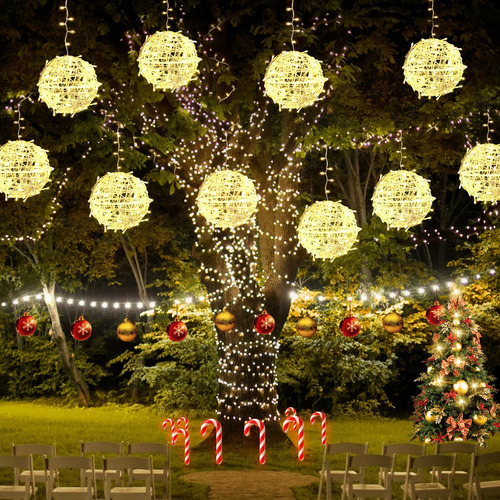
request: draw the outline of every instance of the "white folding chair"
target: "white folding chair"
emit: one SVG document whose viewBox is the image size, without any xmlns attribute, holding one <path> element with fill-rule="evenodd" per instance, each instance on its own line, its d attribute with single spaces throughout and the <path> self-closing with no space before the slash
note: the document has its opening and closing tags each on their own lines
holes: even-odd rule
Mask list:
<svg viewBox="0 0 500 500">
<path fill-rule="evenodd" d="M 342 500 L 346 494 L 348 500 L 356 498 L 381 498 L 392 499 L 392 476 L 394 471 L 395 461 L 395 455 L 390 456 L 384 455 L 362 455 L 352 456 L 347 453 L 344 477 L 344 481 L 342 487 Z M 371 468 L 377 469 L 378 483 L 365 482 L 366 476 L 366 472 Z M 354 468 L 361 468 L 365 473 L 362 481 L 356 483 L 353 476 L 349 471 Z"/>
<path fill-rule="evenodd" d="M 478 443 L 456 442 L 449 442 L 445 443 L 436 443 L 435 454 L 437 455 L 452 454 L 456 454 L 457 458 L 456 468 L 461 458 L 467 461 L 467 466 L 471 461 L 471 457 L 478 452 Z M 454 482 L 458 480 L 469 480 L 469 471 L 463 470 L 455 470 L 454 477 Z M 443 481 L 450 474 L 450 470 L 439 470 L 432 471 L 433 476 L 437 478 L 439 482 Z"/>
<path fill-rule="evenodd" d="M 100 457 L 109 455 L 123 457 L 124 455 L 124 442 L 95 441 L 87 441 L 89 442 L 80 441 L 80 452 L 81 456 L 96 456 Z M 103 469 L 101 468 L 95 468 L 95 476 L 96 480 L 104 480 Z M 86 471 L 84 474 L 88 475 L 91 471 Z M 82 475 L 82 485 L 84 482 L 84 478 Z M 114 471 L 107 471 L 111 474 Z"/>
<path fill-rule="evenodd" d="M 10 469 L 12 480 L 7 484 L 0 484 L 0 499 L 18 499 L 29 500 L 31 495 L 35 496 L 36 490 L 33 474 L 33 464 L 31 455 L 24 456 L 2 455 L 0 457 L 0 469 L 5 470 Z M 24 485 L 20 485 L 16 473 L 16 469 L 19 471 L 26 472 Z"/>
<path fill-rule="evenodd" d="M 153 456 L 153 475 L 154 479 L 161 480 L 163 489 L 163 500 L 171 500 L 171 473 L 170 448 L 168 444 L 160 443 L 153 443 L 147 442 L 145 443 L 128 443 L 127 450 L 127 455 L 136 455 L 145 454 Z M 131 469 L 129 476 L 129 481 L 133 481 L 135 479 L 143 479 L 148 476 L 150 470 L 144 469 Z M 155 456 L 160 456 L 162 460 L 162 468 L 154 468 L 154 460 Z"/>
<path fill-rule="evenodd" d="M 128 500 L 155 500 L 152 458 L 138 457 L 126 456 L 128 457 L 117 457 L 107 458 L 103 457 L 103 466 L 105 481 L 105 500 L 111 500 L 125 499 Z M 125 486 L 125 473 L 133 470 L 138 469 L 148 472 L 144 475 L 141 475 L 141 479 L 146 484 L 142 485 L 131 485 Z M 107 471 L 120 471 L 119 477 L 112 473 L 108 474 Z M 137 478 L 135 478 L 134 483 L 136 482 Z"/>
<path fill-rule="evenodd" d="M 472 455 L 469 482 L 463 485 L 468 491 L 468 500 L 476 499 L 480 500 L 485 497 L 489 497 L 500 498 L 500 452 L 493 452 L 480 455 Z M 488 469 L 489 475 L 493 474 L 493 479 L 480 481 L 480 475 L 483 475 L 484 471 L 480 470 L 484 467 Z"/>
<path fill-rule="evenodd" d="M 341 455 L 342 462 L 345 463 L 345 454 L 351 454 L 366 455 L 368 448 L 368 441 L 364 444 L 348 442 L 341 442 L 339 443 L 327 443 L 325 446 L 322 468 L 320 472 L 320 482 L 318 496 L 318 500 L 321 500 L 323 480 L 326 482 L 326 496 L 327 500 L 331 500 L 331 485 L 332 481 L 344 482 L 345 469 L 334 469 L 332 468 L 334 457 Z M 359 481 L 363 479 L 363 470 L 361 469 L 357 471 L 350 469 L 349 474 L 353 476 L 353 480 Z"/>
<path fill-rule="evenodd" d="M 49 445 L 45 444 L 12 444 L 12 455 L 17 456 L 24 456 L 31 455 L 33 458 L 33 468 L 34 466 L 33 474 L 35 483 L 45 483 L 45 477 L 44 462 L 43 464 L 44 457 L 49 457 L 56 456 L 56 444 Z M 30 475 L 29 470 L 22 470 L 16 469 L 15 472 L 18 482 L 24 483 L 30 479 Z M 35 463 L 37 459 L 41 462 L 42 469 L 35 469 Z"/>
<path fill-rule="evenodd" d="M 414 456 L 424 456 L 426 453 L 426 445 L 421 445 L 408 443 L 398 444 L 388 444 L 382 443 L 382 455 L 391 456 L 396 455 L 396 468 L 398 457 L 405 455 L 404 464 L 404 470 L 394 470 L 392 477 L 392 483 L 404 483 L 405 481 L 406 474 L 407 456 L 411 455 Z M 416 476 L 415 472 L 411 470 L 411 476 Z"/>
<path fill-rule="evenodd" d="M 57 456 L 55 457 L 46 457 L 45 462 L 47 500 L 92 500 L 96 495 L 96 481 L 94 471 L 94 457 L 70 456 Z M 74 485 L 79 482 L 83 472 L 84 483 L 77 486 Z"/>
<path fill-rule="evenodd" d="M 456 455 L 432 455 L 412 457 L 408 455 L 408 459 L 405 482 L 402 486 L 404 493 L 404 500 L 408 497 L 412 500 L 423 498 L 446 498 L 453 500 L 454 496 L 454 475 L 456 460 Z M 434 480 L 434 476 L 430 473 L 427 477 L 425 473 L 428 468 L 430 472 L 443 468 L 445 468 L 450 471 L 447 475 L 447 484 Z M 411 475 L 411 471 L 418 471 L 415 476 Z M 429 477 L 429 481 L 425 480 Z"/>
</svg>

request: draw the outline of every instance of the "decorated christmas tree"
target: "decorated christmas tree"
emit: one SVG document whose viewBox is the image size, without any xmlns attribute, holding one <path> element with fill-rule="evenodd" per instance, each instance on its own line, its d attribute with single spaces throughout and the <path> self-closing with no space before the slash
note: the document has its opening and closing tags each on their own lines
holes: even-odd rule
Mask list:
<svg viewBox="0 0 500 500">
<path fill-rule="evenodd" d="M 485 357 L 481 348 L 481 335 L 478 327 L 473 320 L 465 303 L 462 298 L 453 296 L 439 320 L 438 330 L 433 336 L 433 344 L 431 348 L 431 355 L 426 361 L 428 371 L 419 377 L 421 393 L 415 398 L 414 405 L 415 409 L 412 419 L 414 423 L 414 432 L 413 439 L 417 438 L 427 443 L 434 442 L 468 440 L 475 440 L 484 447 L 486 438 L 500 429 L 500 424 L 497 412 L 498 405 L 494 402 L 493 395 L 496 390 L 492 385 L 493 378 L 487 374 L 484 367 Z"/>
</svg>

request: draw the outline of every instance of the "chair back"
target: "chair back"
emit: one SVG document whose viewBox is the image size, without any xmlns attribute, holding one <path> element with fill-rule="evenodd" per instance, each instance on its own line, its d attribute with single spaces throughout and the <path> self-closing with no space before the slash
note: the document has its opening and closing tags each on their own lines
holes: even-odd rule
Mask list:
<svg viewBox="0 0 500 500">
<path fill-rule="evenodd" d="M 409 455 L 422 456 L 426 454 L 426 445 L 421 445 L 408 443 L 396 444 L 388 444 L 382 443 L 382 455 L 386 455 L 391 456 L 394 454 L 399 455 Z"/>
<path fill-rule="evenodd" d="M 455 455 L 451 456 L 447 455 L 428 455 L 424 456 L 419 456 L 415 457 L 409 456 L 408 461 L 410 469 L 424 469 L 430 467 L 449 467 L 454 468 L 456 459 Z"/>
<path fill-rule="evenodd" d="M 47 482 L 47 499 L 52 499 L 55 495 L 61 499 L 92 498 L 95 493 L 96 489 L 94 462 L 94 457 L 72 456 L 45 457 L 45 466 Z M 79 481 L 80 477 L 85 477 L 85 484 Z M 73 472 L 78 472 L 78 478 Z M 78 483 L 80 486 L 73 486 Z"/>
<path fill-rule="evenodd" d="M 170 449 L 168 444 L 162 443 L 143 442 L 139 443 L 127 443 L 127 454 L 130 455 L 139 454 L 162 455 L 169 455 Z"/>
<path fill-rule="evenodd" d="M 30 455 L 24 456 L 0 455 L 0 467 L 13 468 L 17 468 L 30 469 L 32 466 L 32 458 Z"/>
<path fill-rule="evenodd" d="M 352 456 L 348 453 L 346 461 L 346 468 L 361 467 L 372 467 L 392 469 L 394 461 L 394 456 L 369 454 L 363 455 L 356 455 Z"/>
<path fill-rule="evenodd" d="M 347 453 L 357 455 L 366 454 L 368 449 L 368 441 L 364 444 L 360 443 L 346 442 L 341 442 L 337 443 L 328 443 L 325 447 L 325 455 Z"/>
<path fill-rule="evenodd" d="M 125 457 L 108 457 L 110 458 L 103 457 L 103 466 L 104 470 L 120 470 L 124 471 L 135 468 L 152 469 L 152 457 L 145 458 L 147 457 L 123 456 Z"/>
<path fill-rule="evenodd" d="M 46 444 L 12 444 L 12 455 L 29 455 L 52 456 L 56 456 L 56 447 L 55 443 L 50 445 Z"/>
<path fill-rule="evenodd" d="M 477 453 L 478 449 L 478 443 L 474 444 L 465 442 L 448 442 L 446 443 L 436 443 L 435 453 L 436 455 L 443 454 L 449 454 L 458 453 L 468 454 Z"/>
<path fill-rule="evenodd" d="M 12 455 L 0 455 L 0 468 L 5 469 L 10 469 L 12 472 L 12 479 L 9 484 L 7 484 L 2 471 L 3 484 L 0 486 L 1 498 L 22 498 L 27 499 L 35 495 L 36 490 L 34 481 L 32 459 L 31 455 L 14 456 Z M 18 480 L 18 471 L 21 469 L 28 471 L 28 479 L 24 485 L 20 486 Z"/>
<path fill-rule="evenodd" d="M 494 464 L 500 464 L 500 451 L 496 451 L 498 452 L 493 452 L 487 453 L 480 455 L 476 455 L 474 458 L 474 463 L 475 467 L 482 466 L 486 466 Z"/>
<path fill-rule="evenodd" d="M 124 444 L 123 442 L 95 441 L 87 441 L 89 442 L 80 441 L 80 449 L 81 455 L 88 453 L 97 453 L 101 454 L 106 453 L 115 454 L 120 456 L 124 456 Z"/>
</svg>

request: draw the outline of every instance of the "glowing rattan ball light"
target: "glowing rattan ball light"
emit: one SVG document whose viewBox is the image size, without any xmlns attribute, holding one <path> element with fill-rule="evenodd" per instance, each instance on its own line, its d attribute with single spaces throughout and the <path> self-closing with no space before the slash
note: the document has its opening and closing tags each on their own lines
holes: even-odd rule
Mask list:
<svg viewBox="0 0 500 500">
<path fill-rule="evenodd" d="M 99 85 L 94 68 L 91 64 L 87 62 L 80 57 L 67 56 L 58 56 L 48 62 L 42 71 L 38 84 L 40 97 L 54 113 L 67 114 L 74 114 L 88 108 L 97 95 Z"/>
<path fill-rule="evenodd" d="M 282 108 L 287 109 L 299 109 L 313 104 L 322 91 L 326 78 L 324 78 L 320 62 L 306 53 L 295 51 L 284 51 L 276 57 L 272 59 L 266 71 L 264 79 L 265 91 L 270 98 Z"/>
<path fill-rule="evenodd" d="M 316 257 L 326 259 L 333 259 L 347 253 L 356 241 L 359 230 L 357 226 L 354 212 L 339 202 L 325 201 L 319 201 L 308 207 L 302 216 L 297 230 L 300 243 L 304 246 L 309 253 Z"/>
<path fill-rule="evenodd" d="M 37 195 L 43 188 L 49 179 L 52 168 L 49 163 L 46 151 L 31 142 L 20 140 L 10 141 L 0 148 L 0 190 L 8 197 L 16 199 L 22 198 L 23 199 Z"/>
<path fill-rule="evenodd" d="M 253 181 L 244 175 L 238 172 L 230 170 L 221 170 L 213 173 L 206 178 L 200 188 L 197 198 L 197 203 L 200 213 L 213 225 L 220 228 L 230 228 L 239 226 L 247 222 L 256 210 L 258 198 Z"/>
<path fill-rule="evenodd" d="M 424 39 L 412 46 L 406 57 L 403 68 L 406 82 L 421 96 L 436 97 L 452 92 L 461 80 L 463 72 L 466 67 L 463 65 L 460 50 L 456 47 L 444 40 L 433 38 L 429 39 Z"/>
<path fill-rule="evenodd" d="M 476 201 L 489 202 L 500 200 L 500 145 L 490 143 L 477 145 L 467 152 L 461 163 L 459 174 L 461 185 Z"/>
<path fill-rule="evenodd" d="M 197 55 L 196 48 L 194 42 L 185 36 L 179 33 L 171 31 L 162 31 L 154 34 L 146 40 L 141 49 L 138 57 L 139 73 L 147 79 L 156 89 L 167 90 L 173 90 L 187 84 L 193 77 L 197 69 L 200 59 Z"/>
<path fill-rule="evenodd" d="M 412 171 L 400 170 L 395 170 L 389 172 L 380 179 L 375 188 L 372 200 L 374 213 L 380 217 L 388 226 L 395 228 L 408 228 L 421 223 L 429 212 L 431 208 L 434 198 L 431 194 L 429 185 L 429 181 Z"/>
<path fill-rule="evenodd" d="M 147 188 L 145 183 L 130 173 L 118 172 L 111 172 L 98 179 L 92 190 L 89 202 L 92 215 L 107 229 L 124 231 L 139 224 L 148 212 L 149 205 L 152 200 L 149 198 Z"/>
</svg>

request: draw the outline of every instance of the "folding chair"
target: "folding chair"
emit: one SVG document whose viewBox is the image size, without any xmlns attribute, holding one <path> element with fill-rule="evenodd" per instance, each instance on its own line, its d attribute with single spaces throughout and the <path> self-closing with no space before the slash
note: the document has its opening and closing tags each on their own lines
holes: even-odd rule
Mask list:
<svg viewBox="0 0 500 500">
<path fill-rule="evenodd" d="M 401 444 L 392 444 L 386 445 L 383 442 L 382 447 L 382 455 L 391 456 L 396 455 L 396 463 L 398 456 L 406 455 L 404 462 L 405 464 L 405 471 L 394 471 L 392 477 L 392 483 L 405 483 L 406 472 L 407 456 L 411 455 L 414 456 L 424 456 L 426 453 L 426 448 L 425 444 L 423 445 L 405 443 Z M 416 476 L 415 472 L 411 471 L 411 476 Z"/>
<path fill-rule="evenodd" d="M 122 457 L 124 456 L 124 442 L 92 441 L 86 442 L 80 441 L 80 452 L 81 456 L 87 456 L 90 454 L 95 454 L 100 457 L 110 455 Z M 95 476 L 96 480 L 104 480 L 103 469 L 97 468 L 95 471 Z M 84 478 L 82 475 L 81 482 L 84 483 Z M 113 471 L 108 470 L 108 473 L 113 473 Z M 88 475 L 90 471 L 83 473 Z"/>
<path fill-rule="evenodd" d="M 474 498 L 479 500 L 485 497 L 491 497 L 500 498 L 500 452 L 485 453 L 487 454 L 478 455 L 476 454 L 472 456 L 471 463 L 469 482 L 463 485 L 468 490 L 468 500 L 472 500 Z M 496 465 L 496 467 L 490 467 L 492 473 L 494 470 L 494 479 L 488 480 L 480 481 L 478 471 L 481 467 L 486 467 Z"/>
<path fill-rule="evenodd" d="M 154 481 L 152 461 L 152 457 L 147 458 L 143 457 L 134 457 L 129 456 L 125 457 L 117 457 L 107 458 L 103 457 L 103 466 L 105 481 L 105 500 L 112 500 L 123 499 L 130 500 L 155 500 L 154 487 Z M 147 472 L 139 478 L 144 481 L 145 485 L 135 486 L 130 484 L 125 487 L 125 472 L 130 470 L 139 469 Z M 112 473 L 108 474 L 108 471 L 120 471 L 119 476 Z"/>
<path fill-rule="evenodd" d="M 363 455 L 351 456 L 347 454 L 344 478 L 344 482 L 342 486 L 342 494 L 341 499 L 343 500 L 346 494 L 349 500 L 356 498 L 381 498 L 392 499 L 392 477 L 395 465 L 395 455 L 390 456 L 384 455 Z M 350 469 L 359 467 L 365 471 L 370 468 L 374 468 L 378 469 L 378 483 L 365 482 L 365 477 L 359 482 L 355 482 L 353 475 L 349 473 Z"/>
<path fill-rule="evenodd" d="M 412 500 L 420 498 L 446 498 L 453 500 L 454 496 L 454 476 L 456 460 L 456 454 L 451 456 L 447 455 L 432 455 L 412 457 L 408 455 L 408 459 L 405 482 L 402 486 L 404 493 L 404 500 L 408 497 Z M 430 481 L 426 481 L 425 469 L 438 470 L 443 467 L 448 468 L 450 473 L 447 476 L 447 486 L 441 482 L 435 481 L 431 473 L 428 475 Z M 415 477 L 410 474 L 413 470 L 418 471 Z"/>
<path fill-rule="evenodd" d="M 92 500 L 96 494 L 96 481 L 94 471 L 94 457 L 70 456 L 58 456 L 54 457 L 46 457 L 45 462 L 47 500 Z M 84 483 L 78 486 L 74 486 L 83 475 Z M 70 474 L 75 471 L 77 474 Z"/>
<path fill-rule="evenodd" d="M 41 461 L 42 467 L 45 465 L 43 464 L 44 457 L 51 457 L 56 456 L 56 444 L 49 445 L 43 444 L 12 444 L 12 455 L 17 456 L 22 456 L 33 455 L 33 465 L 35 468 L 35 456 Z M 40 469 L 34 469 L 33 474 L 35 483 L 45 483 L 46 480 L 44 468 Z M 20 471 L 17 467 L 15 473 L 17 478 L 16 480 L 24 483 L 30 479 L 30 474 L 29 470 Z"/>
<path fill-rule="evenodd" d="M 321 500 L 323 480 L 326 480 L 326 496 L 327 500 L 331 500 L 331 485 L 332 481 L 344 481 L 345 470 L 343 469 L 332 470 L 332 462 L 335 455 L 344 454 L 351 454 L 366 455 L 368 448 L 368 441 L 364 444 L 348 442 L 342 442 L 340 443 L 326 444 L 325 447 L 322 469 L 320 472 L 320 482 L 318 496 L 318 500 Z M 353 480 L 359 481 L 363 480 L 363 469 L 358 470 L 360 471 L 350 470 L 348 475 L 352 475 Z"/>
<path fill-rule="evenodd" d="M 158 443 L 128 443 L 127 449 L 129 457 L 131 455 L 146 454 L 153 455 L 153 462 L 155 454 L 163 459 L 162 468 L 153 468 L 153 477 L 162 481 L 163 491 L 163 500 L 171 500 L 171 473 L 170 448 L 168 444 Z M 145 478 L 150 472 L 146 469 L 131 469 L 129 476 L 129 481 L 133 481 L 135 479 Z"/>
<path fill-rule="evenodd" d="M 467 462 L 470 463 L 472 455 L 477 454 L 478 450 L 478 443 L 473 444 L 465 442 L 450 442 L 446 443 L 436 443 L 435 455 L 453 454 L 457 454 L 457 462 L 461 459 L 460 455 L 469 455 Z M 440 482 L 450 474 L 450 470 L 437 470 L 432 472 L 433 476 Z M 469 471 L 463 470 L 455 470 L 454 479 L 454 483 L 457 479 L 464 480 L 469 480 Z"/>
<path fill-rule="evenodd" d="M 1 455 L 0 458 L 0 468 L 12 470 L 12 481 L 7 484 L 0 484 L 0 499 L 20 499 L 29 500 L 31 495 L 35 495 L 36 491 L 33 474 L 33 464 L 31 455 L 25 456 Z M 19 485 L 16 469 L 28 473 L 24 476 L 25 478 L 24 485 Z"/>
</svg>

